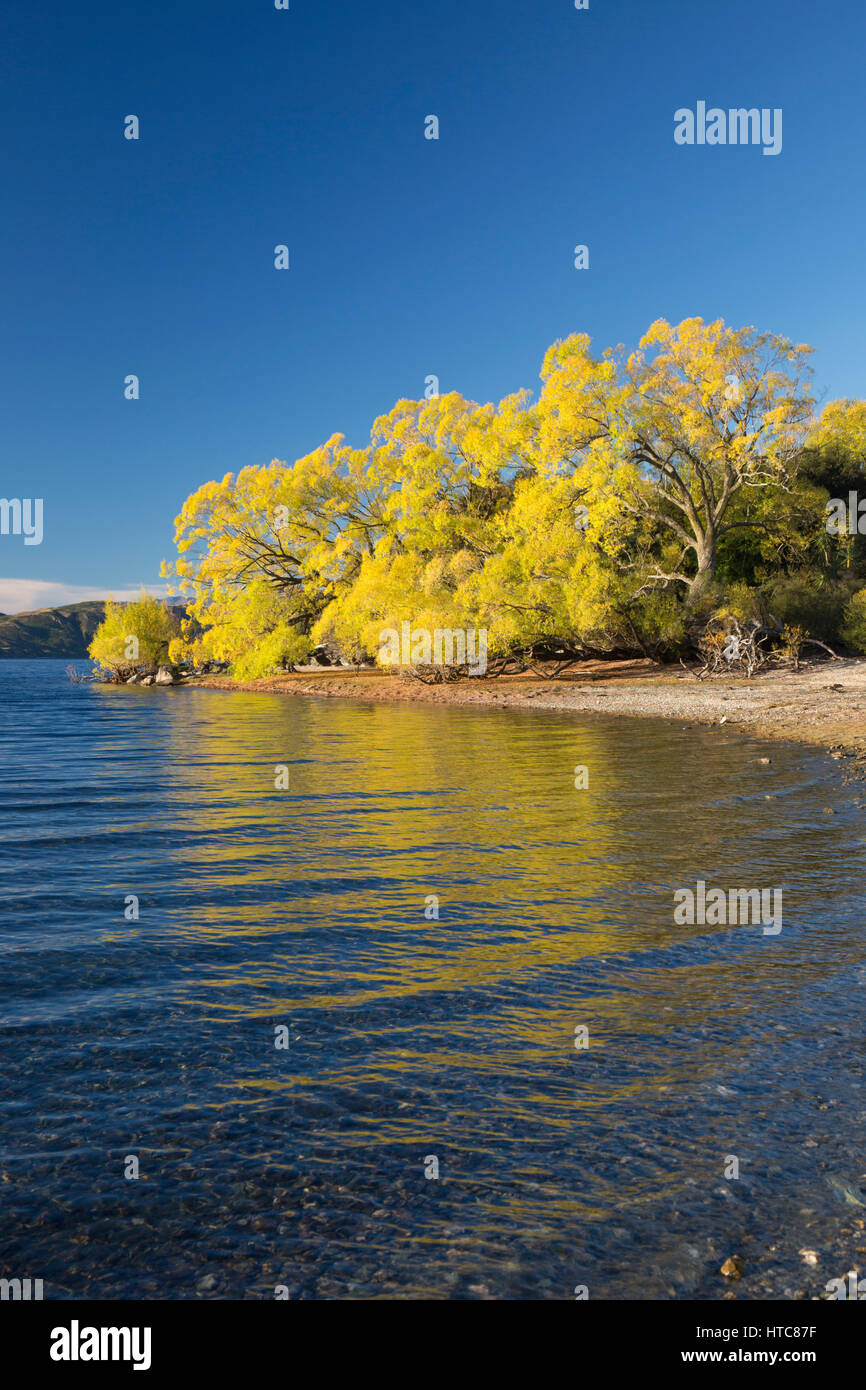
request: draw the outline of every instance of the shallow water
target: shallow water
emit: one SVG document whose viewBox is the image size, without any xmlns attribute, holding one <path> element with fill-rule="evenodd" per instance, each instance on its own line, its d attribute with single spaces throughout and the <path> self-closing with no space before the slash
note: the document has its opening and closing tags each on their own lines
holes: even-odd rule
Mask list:
<svg viewBox="0 0 866 1390">
<path fill-rule="evenodd" d="M 372 704 L 205 691 L 71 686 L 61 662 L 0 662 L 0 754 L 4 802 L 0 853 L 0 1277 L 44 1278 L 46 1297 L 272 1297 L 279 1284 L 293 1297 L 571 1297 L 582 1284 L 593 1298 L 722 1297 L 720 1265 L 733 1252 L 747 1261 L 738 1297 L 811 1296 L 856 1262 L 866 1210 L 864 987 L 866 983 L 865 819 L 828 756 L 796 745 L 760 745 L 731 731 L 537 711 Z M 701 879 L 724 888 L 782 887 L 783 929 L 675 924 L 672 893 Z M 289 766 L 290 790 L 274 789 L 275 765 Z M 589 789 L 574 789 L 575 764 L 588 767 Z M 139 920 L 124 919 L 127 895 L 139 898 Z M 428 895 L 439 897 L 439 920 L 424 918 Z M 587 1027 L 589 1049 L 575 1049 L 575 1028 Z M 275 1048 L 277 1026 L 289 1028 L 289 1047 Z M 804 1265 L 801 1247 L 818 1252 L 818 1267 Z"/>
</svg>

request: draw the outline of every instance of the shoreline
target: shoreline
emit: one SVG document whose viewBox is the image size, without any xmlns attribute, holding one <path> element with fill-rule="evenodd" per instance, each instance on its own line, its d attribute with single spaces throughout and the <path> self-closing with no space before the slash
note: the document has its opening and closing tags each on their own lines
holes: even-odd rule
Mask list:
<svg viewBox="0 0 866 1390">
<path fill-rule="evenodd" d="M 473 678 L 449 684 L 427 685 L 410 678 L 374 670 L 359 672 L 345 668 L 323 668 L 320 673 L 296 672 L 241 682 L 222 676 L 190 677 L 185 686 L 228 691 L 381 702 L 407 702 L 558 710 L 626 717 L 659 717 L 700 724 L 739 728 L 754 736 L 813 744 L 858 760 L 860 773 L 866 773 L 866 660 L 839 659 L 801 670 L 758 674 L 750 680 L 714 677 L 701 681 L 681 668 L 660 668 L 649 661 L 585 662 L 553 682 L 528 675 Z"/>
</svg>

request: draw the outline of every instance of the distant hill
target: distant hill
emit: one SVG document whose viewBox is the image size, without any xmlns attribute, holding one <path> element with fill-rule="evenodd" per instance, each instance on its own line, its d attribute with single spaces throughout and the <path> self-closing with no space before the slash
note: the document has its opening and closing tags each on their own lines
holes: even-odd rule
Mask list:
<svg viewBox="0 0 866 1390">
<path fill-rule="evenodd" d="M 87 646 L 104 616 L 105 603 L 95 600 L 13 615 L 0 615 L 0 658 L 64 658 L 72 660 L 87 658 Z M 181 617 L 186 610 L 182 604 L 171 604 L 172 611 Z"/>
</svg>

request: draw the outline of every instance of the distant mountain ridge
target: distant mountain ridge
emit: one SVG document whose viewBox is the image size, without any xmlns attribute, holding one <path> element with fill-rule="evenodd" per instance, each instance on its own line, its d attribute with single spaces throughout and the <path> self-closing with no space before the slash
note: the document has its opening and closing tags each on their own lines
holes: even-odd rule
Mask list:
<svg viewBox="0 0 866 1390">
<path fill-rule="evenodd" d="M 0 615 L 0 658 L 34 659 L 47 658 L 86 659 L 88 645 L 104 616 L 105 603 L 99 599 L 12 615 Z M 179 618 L 185 613 L 185 604 L 173 602 L 168 605 Z"/>
</svg>

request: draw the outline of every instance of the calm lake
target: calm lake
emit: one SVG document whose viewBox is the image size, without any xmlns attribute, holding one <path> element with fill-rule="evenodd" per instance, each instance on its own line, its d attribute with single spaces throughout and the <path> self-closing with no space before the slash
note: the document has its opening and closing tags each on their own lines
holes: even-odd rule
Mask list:
<svg viewBox="0 0 866 1390">
<path fill-rule="evenodd" d="M 737 1297 L 812 1297 L 866 1255 L 866 821 L 836 762 L 818 750 L 755 742 L 733 731 L 549 712 L 353 703 L 207 691 L 71 685 L 62 662 L 0 661 L 0 1076 L 0 1277 L 43 1278 L 46 1298 L 272 1298 L 279 1284 L 294 1298 L 387 1297 L 571 1299 L 580 1285 L 594 1298 L 722 1298 L 721 1263 L 735 1252 L 746 1262 Z M 784 927 L 676 925 L 673 893 L 696 884 L 783 890 Z M 289 790 L 274 789 L 278 764 L 289 767 Z M 587 766 L 589 788 L 575 790 L 575 765 Z"/>
</svg>

